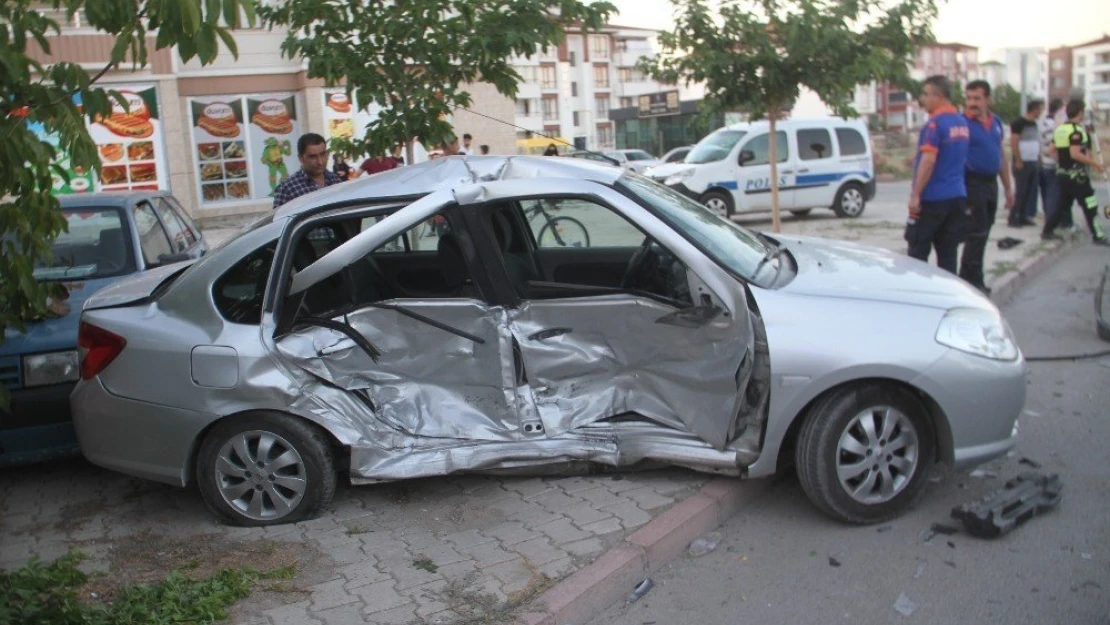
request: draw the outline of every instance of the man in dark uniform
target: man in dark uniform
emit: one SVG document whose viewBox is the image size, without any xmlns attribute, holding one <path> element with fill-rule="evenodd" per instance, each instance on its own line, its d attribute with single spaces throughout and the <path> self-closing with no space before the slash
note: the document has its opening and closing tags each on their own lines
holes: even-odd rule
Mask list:
<svg viewBox="0 0 1110 625">
<path fill-rule="evenodd" d="M 1005 194 L 1005 205 L 1007 209 L 1014 209 L 1014 198 L 1009 169 L 1006 165 L 1003 149 L 1004 126 L 1001 120 L 990 112 L 990 84 L 981 80 L 968 82 L 965 90 L 966 100 L 966 115 L 970 133 L 966 171 L 967 196 L 970 213 L 969 229 L 960 263 L 959 276 L 989 296 L 990 289 L 985 286 L 983 269 L 985 248 L 990 231 L 996 217 L 998 205 L 998 179 L 1000 173 Z"/>
<path fill-rule="evenodd" d="M 938 266 L 956 274 L 958 246 L 966 234 L 966 215 L 967 195 L 964 172 L 966 167 L 969 133 L 967 121 L 951 103 L 951 89 L 949 81 L 944 76 L 931 76 L 924 81 L 921 99 L 922 105 L 930 116 L 920 135 L 912 185 L 908 206 L 909 217 L 905 233 L 909 256 L 927 262 L 931 251 L 935 248 Z"/>
<path fill-rule="evenodd" d="M 1054 143 L 1057 150 L 1059 186 L 1057 210 L 1047 219 L 1041 237 L 1046 240 L 1060 238 L 1054 232 L 1066 212 L 1070 212 L 1073 201 L 1079 203 L 1092 234 L 1094 243 L 1098 245 L 1110 245 L 1106 235 L 1097 220 L 1098 205 L 1096 194 L 1091 183 L 1089 167 L 1103 173 L 1103 167 L 1090 156 L 1091 138 L 1083 126 L 1085 102 L 1073 99 L 1066 106 L 1068 121 L 1057 127 L 1054 136 Z"/>
</svg>

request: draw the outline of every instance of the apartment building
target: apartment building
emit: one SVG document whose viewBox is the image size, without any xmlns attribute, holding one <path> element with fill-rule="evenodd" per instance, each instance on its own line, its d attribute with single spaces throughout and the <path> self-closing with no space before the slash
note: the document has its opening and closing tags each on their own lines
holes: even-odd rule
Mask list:
<svg viewBox="0 0 1110 625">
<path fill-rule="evenodd" d="M 1072 47 L 1072 86 L 1083 94 L 1084 99 L 1104 123 L 1110 123 L 1110 35 L 1106 35 L 1101 38 Z"/>
<path fill-rule="evenodd" d="M 1049 56 L 1047 51 L 1042 48 L 1030 47 L 1020 47 L 1002 49 L 1003 62 L 1005 66 L 1005 79 L 1000 83 L 991 82 L 992 86 L 997 87 L 1004 83 L 1008 84 L 1020 93 L 1023 89 L 1024 82 L 1024 93 L 1034 98 L 1044 100 L 1048 94 L 1049 76 L 1048 72 Z"/>
<path fill-rule="evenodd" d="M 663 85 L 651 79 L 636 67 L 641 58 L 654 56 L 656 31 L 610 25 L 595 33 L 568 32 L 562 45 L 541 51 L 531 58 L 515 58 L 511 61 L 523 78 L 517 96 L 515 122 L 520 140 L 537 132 L 560 137 L 578 149 L 611 149 L 616 147 L 615 126 L 610 114 L 611 110 L 639 107 L 641 97 L 676 90 L 684 97 L 690 99 L 699 97 L 698 89 Z"/>
<path fill-rule="evenodd" d="M 327 88 L 322 81 L 309 78 L 305 61 L 284 59 L 279 49 L 286 32 L 257 28 L 234 31 L 239 53 L 237 60 L 224 50 L 212 64 L 203 67 L 196 60 L 183 64 L 174 50 L 155 50 L 153 37 L 147 38 L 148 67 L 132 72 L 127 64 L 105 74 L 99 84 L 122 92 L 132 104 L 130 114 L 143 117 L 139 132 L 90 123 L 90 134 L 100 147 L 103 168 L 98 179 L 91 172 L 77 173 L 86 180 L 72 187 L 63 183 L 56 193 L 130 189 L 160 189 L 172 191 L 198 220 L 270 210 L 274 186 L 301 167 L 296 155 L 296 141 L 303 133 L 316 132 L 328 138 L 362 133 L 376 115 L 375 110 L 362 111 L 357 102 L 349 101 L 342 87 Z M 451 119 L 458 135 L 473 134 L 475 144 L 489 144 L 493 153 L 515 154 L 515 129 L 496 120 L 512 120 L 514 103 L 487 84 L 468 86 L 481 116 L 458 110 Z M 70 18 L 64 11 L 43 10 L 62 26 L 62 32 L 50 38 L 52 55 L 31 51 L 44 65 L 65 60 L 100 69 L 107 64 L 115 40 L 88 27 L 80 11 Z"/>
<path fill-rule="evenodd" d="M 962 84 L 981 77 L 981 72 L 977 47 L 959 43 L 939 43 L 920 47 L 910 69 L 911 77 L 919 81 L 931 75 L 943 75 L 952 81 Z M 926 116 L 920 106 L 909 92 L 888 83 L 881 83 L 877 89 L 877 118 L 888 130 L 905 131 L 920 127 Z"/>
<path fill-rule="evenodd" d="M 1057 98 L 1066 99 L 1070 97 L 1072 89 L 1073 74 L 1072 69 L 1072 49 L 1068 46 L 1062 46 L 1057 48 L 1050 49 L 1048 53 L 1048 92 L 1050 98 Z"/>
</svg>

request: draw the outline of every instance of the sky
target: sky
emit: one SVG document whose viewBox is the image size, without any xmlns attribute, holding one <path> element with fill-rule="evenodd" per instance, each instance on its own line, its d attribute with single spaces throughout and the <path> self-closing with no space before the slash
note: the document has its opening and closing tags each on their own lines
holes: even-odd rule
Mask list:
<svg viewBox="0 0 1110 625">
<path fill-rule="evenodd" d="M 951 0 L 943 4 L 933 29 L 938 41 L 963 43 L 980 47 L 980 60 L 1002 57 L 994 51 L 1008 47 L 1054 47 L 1079 44 L 1094 40 L 1110 32 L 1110 0 Z M 672 6 L 670 0 L 610 0 L 622 13 L 610 19 L 613 24 L 666 30 L 671 24 Z"/>
</svg>

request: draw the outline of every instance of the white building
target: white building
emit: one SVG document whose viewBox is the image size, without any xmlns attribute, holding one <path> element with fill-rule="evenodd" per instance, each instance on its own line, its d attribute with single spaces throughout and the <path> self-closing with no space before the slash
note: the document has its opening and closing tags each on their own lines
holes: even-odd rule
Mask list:
<svg viewBox="0 0 1110 625">
<path fill-rule="evenodd" d="M 1048 55 L 1046 49 L 1034 47 L 1025 47 L 1021 48 L 1007 48 L 1002 51 L 1003 61 L 1005 68 L 1005 82 L 1021 93 L 1023 82 L 1023 67 L 1024 69 L 1024 93 L 1039 99 L 1045 99 L 1048 93 Z M 1000 86 L 992 82 L 995 87 Z"/>
<path fill-rule="evenodd" d="M 1009 82 L 1007 74 L 1007 67 L 1004 63 L 993 60 L 980 64 L 980 71 L 983 80 L 985 80 L 995 89 L 1004 84 Z"/>
<path fill-rule="evenodd" d="M 1072 87 L 1083 92 L 1087 105 L 1097 111 L 1104 120 L 1110 115 L 1110 35 L 1105 35 L 1100 39 L 1072 47 Z"/>
<path fill-rule="evenodd" d="M 635 66 L 641 58 L 656 56 L 655 30 L 609 26 L 596 33 L 569 32 L 561 46 L 542 50 L 531 58 L 513 58 L 513 64 L 523 78 L 518 90 L 515 121 L 520 139 L 530 132 L 539 132 L 564 138 L 579 148 L 602 149 L 615 147 L 614 125 L 609 116 L 610 109 L 638 106 L 639 96 L 676 89 L 652 80 Z M 679 85 L 680 99 L 701 99 L 701 90 Z"/>
</svg>

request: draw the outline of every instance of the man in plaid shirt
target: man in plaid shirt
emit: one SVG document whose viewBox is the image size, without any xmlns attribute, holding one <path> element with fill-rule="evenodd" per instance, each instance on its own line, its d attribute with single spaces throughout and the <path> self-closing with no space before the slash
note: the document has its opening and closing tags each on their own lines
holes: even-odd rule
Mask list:
<svg viewBox="0 0 1110 625">
<path fill-rule="evenodd" d="M 274 194 L 274 209 L 296 198 L 324 187 L 339 183 L 343 181 L 339 176 L 327 169 L 328 153 L 325 139 L 319 134 L 309 133 L 300 137 L 297 144 L 298 156 L 302 169 L 292 175 L 276 187 Z"/>
</svg>

